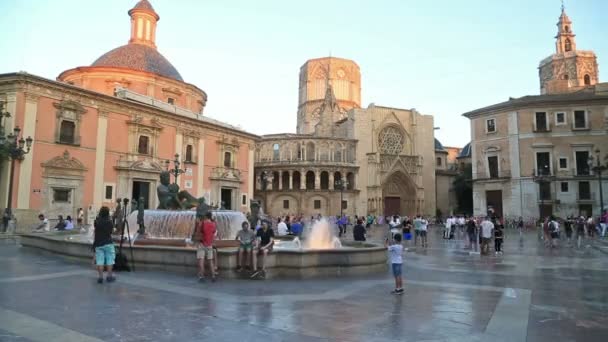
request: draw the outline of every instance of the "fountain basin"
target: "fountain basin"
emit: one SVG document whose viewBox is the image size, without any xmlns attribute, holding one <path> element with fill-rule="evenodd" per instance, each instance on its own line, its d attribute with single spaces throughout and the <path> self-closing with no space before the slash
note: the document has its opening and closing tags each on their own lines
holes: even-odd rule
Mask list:
<svg viewBox="0 0 608 342">
<path fill-rule="evenodd" d="M 350 275 L 362 275 L 383 272 L 387 271 L 387 254 L 386 247 L 372 244 L 365 244 L 355 247 L 346 245 L 338 249 L 320 249 L 316 250 L 298 249 L 276 249 L 270 254 L 266 263 L 267 269 L 267 278 L 294 277 L 299 278 L 341 276 Z M 185 272 L 192 275 L 196 275 L 196 251 L 194 247 L 183 247 L 148 245 L 134 245 L 132 249 L 136 270 L 160 270 L 172 272 Z M 22 246 L 50 252 L 70 259 L 84 262 L 90 265 L 93 254 L 90 241 L 75 238 L 61 234 L 51 233 L 23 234 L 20 239 Z M 242 276 L 235 272 L 237 257 L 237 247 L 232 247 L 218 248 L 218 263 L 220 270 L 220 278 L 233 278 Z M 131 254 L 127 248 L 126 255 L 130 259 Z"/>
</svg>

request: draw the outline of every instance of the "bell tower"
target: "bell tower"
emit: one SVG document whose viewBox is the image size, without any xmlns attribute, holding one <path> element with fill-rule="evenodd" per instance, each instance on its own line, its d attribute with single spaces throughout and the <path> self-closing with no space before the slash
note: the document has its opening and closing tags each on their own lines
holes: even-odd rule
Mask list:
<svg viewBox="0 0 608 342">
<path fill-rule="evenodd" d="M 572 22 L 566 13 L 564 6 L 562 2 L 561 13 L 557 25 L 558 31 L 556 37 L 556 53 L 542 60 L 539 66 L 540 92 L 544 94 L 562 93 L 576 91 L 586 87 L 595 85 L 598 81 L 598 68 L 596 54 L 592 51 L 578 50 L 576 46 L 575 34 L 573 33 Z"/>
<path fill-rule="evenodd" d="M 156 48 L 155 41 L 155 35 L 157 23 L 160 18 L 148 0 L 140 0 L 128 13 L 131 18 L 131 37 L 129 41 L 130 44 L 141 44 Z"/>
</svg>

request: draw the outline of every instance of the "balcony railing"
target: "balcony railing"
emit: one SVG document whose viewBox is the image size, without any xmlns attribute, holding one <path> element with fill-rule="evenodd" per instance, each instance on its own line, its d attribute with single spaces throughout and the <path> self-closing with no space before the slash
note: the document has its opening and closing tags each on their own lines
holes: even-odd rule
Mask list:
<svg viewBox="0 0 608 342">
<path fill-rule="evenodd" d="M 580 190 L 577 194 L 577 200 L 580 201 L 595 201 L 596 195 L 595 197 L 595 193 L 591 192 L 580 192 Z"/>
<path fill-rule="evenodd" d="M 592 174 L 590 167 L 585 167 L 583 168 L 573 168 L 572 171 L 574 176 L 579 176 L 584 177 L 591 176 Z"/>
</svg>

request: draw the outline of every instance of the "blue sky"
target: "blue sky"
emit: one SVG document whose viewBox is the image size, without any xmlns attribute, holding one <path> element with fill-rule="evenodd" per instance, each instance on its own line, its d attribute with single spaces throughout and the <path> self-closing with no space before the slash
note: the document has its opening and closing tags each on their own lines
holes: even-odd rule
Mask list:
<svg viewBox="0 0 608 342">
<path fill-rule="evenodd" d="M 329 55 L 353 59 L 359 64 L 362 74 L 362 106 L 366 108 L 369 103 L 400 108 L 415 108 L 422 113 L 435 115 L 436 136 L 446 145 L 461 146 L 469 141 L 469 122 L 461 113 L 523 95 L 539 94 L 537 66 L 540 60 L 554 52 L 554 39 L 560 8 L 560 0 L 400 0 L 352 1 L 236 0 L 150 0 L 161 17 L 157 32 L 157 47 L 181 73 L 185 80 L 205 90 L 209 97 L 206 114 L 258 134 L 295 132 L 299 67 L 308 59 Z M 53 79 L 63 70 L 90 64 L 104 53 L 129 41 L 130 24 L 127 12 L 137 0 L 0 0 L 0 33 L 0 72 L 25 71 Z M 608 10 L 608 0 L 566 0 L 566 10 L 572 20 L 578 48 L 597 52 L 601 80 L 605 81 L 608 56 L 608 21 L 604 19 Z"/>
</svg>

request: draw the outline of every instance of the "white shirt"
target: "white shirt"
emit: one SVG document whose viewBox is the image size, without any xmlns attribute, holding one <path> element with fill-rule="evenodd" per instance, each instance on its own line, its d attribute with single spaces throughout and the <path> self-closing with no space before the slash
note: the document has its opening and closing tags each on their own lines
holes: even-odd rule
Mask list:
<svg viewBox="0 0 608 342">
<path fill-rule="evenodd" d="M 283 236 L 288 234 L 288 230 L 287 226 L 285 222 L 280 222 L 279 224 L 278 222 L 277 228 L 278 234 L 279 236 Z"/>
<path fill-rule="evenodd" d="M 402 264 L 403 262 L 402 256 L 403 250 L 403 246 L 400 244 L 393 244 L 388 247 L 389 255 L 390 262 L 393 264 Z"/>
<path fill-rule="evenodd" d="M 428 221 L 424 219 L 421 219 L 421 223 L 420 228 L 421 231 L 427 231 L 427 229 Z"/>
<path fill-rule="evenodd" d="M 462 217 L 458 219 L 458 224 L 460 225 L 464 225 L 465 223 L 465 219 Z"/>
<path fill-rule="evenodd" d="M 491 238 L 492 236 L 492 231 L 494 228 L 494 224 L 491 222 L 487 220 L 484 220 L 481 224 L 482 233 L 482 237 L 485 238 Z"/>
</svg>

